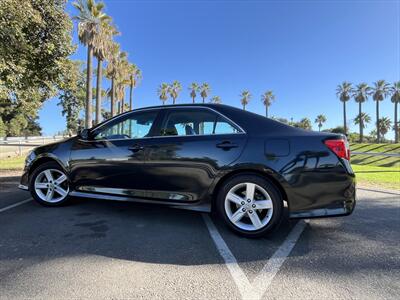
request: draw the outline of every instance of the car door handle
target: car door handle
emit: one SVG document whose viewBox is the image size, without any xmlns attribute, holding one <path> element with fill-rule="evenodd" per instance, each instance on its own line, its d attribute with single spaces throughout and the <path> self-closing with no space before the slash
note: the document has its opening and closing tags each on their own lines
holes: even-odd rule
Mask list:
<svg viewBox="0 0 400 300">
<path fill-rule="evenodd" d="M 229 141 L 224 141 L 222 142 L 217 144 L 216 147 L 219 148 L 220 148 L 228 150 L 232 148 L 237 148 L 238 146 L 238 145 Z"/>
<path fill-rule="evenodd" d="M 144 147 L 140 145 L 134 145 L 128 148 L 128 149 L 134 152 L 136 152 L 144 150 Z"/>
</svg>

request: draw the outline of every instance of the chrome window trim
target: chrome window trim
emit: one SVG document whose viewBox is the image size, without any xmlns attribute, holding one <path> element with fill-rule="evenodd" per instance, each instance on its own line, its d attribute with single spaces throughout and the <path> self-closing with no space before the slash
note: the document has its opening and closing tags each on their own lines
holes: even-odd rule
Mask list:
<svg viewBox="0 0 400 300">
<path fill-rule="evenodd" d="M 214 134 L 192 135 L 182 135 L 160 136 L 154 136 L 137 138 L 123 139 L 106 139 L 90 140 L 86 140 L 78 139 L 86 142 L 117 141 L 125 141 L 145 139 L 164 138 L 174 138 L 178 137 L 182 138 L 193 137 L 219 136 L 224 135 L 222 136 L 231 135 L 241 135 L 246 134 L 245 130 L 235 122 L 223 114 L 216 110 L 206 106 L 199 106 L 187 105 L 189 106 L 170 107 L 162 108 L 164 107 L 148 108 L 141 108 L 131 112 L 127 112 L 126 114 L 121 115 L 116 118 L 111 119 L 107 121 L 97 128 L 96 130 L 102 127 L 111 121 L 114 121 L 131 113 L 146 111 L 157 110 L 161 110 L 188 109 L 186 108 L 193 109 L 191 108 L 199 109 L 199 108 L 203 109 L 207 109 L 214 112 L 219 115 L 226 119 L 237 127 L 241 132 L 234 133 L 218 134 Z"/>
</svg>

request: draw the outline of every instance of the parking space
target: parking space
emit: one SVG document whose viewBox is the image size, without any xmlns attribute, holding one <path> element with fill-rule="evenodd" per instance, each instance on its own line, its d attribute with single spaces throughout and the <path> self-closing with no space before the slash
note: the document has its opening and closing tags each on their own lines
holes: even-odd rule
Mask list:
<svg viewBox="0 0 400 300">
<path fill-rule="evenodd" d="M 285 221 L 277 231 L 268 237 L 254 240 L 238 237 L 225 228 L 218 219 L 200 213 L 149 205 L 80 199 L 73 204 L 62 208 L 45 208 L 31 201 L 9 209 L 3 209 L 30 197 L 28 193 L 11 188 L 0 192 L 0 298 L 153 298 L 250 299 L 299 298 L 303 299 L 338 298 L 397 298 L 400 293 L 400 195 L 358 190 L 359 201 L 354 214 L 344 218 L 297 221 Z"/>
</svg>

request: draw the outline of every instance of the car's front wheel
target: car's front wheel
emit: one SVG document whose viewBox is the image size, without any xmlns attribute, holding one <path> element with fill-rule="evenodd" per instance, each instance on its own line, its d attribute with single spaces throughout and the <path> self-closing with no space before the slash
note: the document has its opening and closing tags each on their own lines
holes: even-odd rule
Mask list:
<svg viewBox="0 0 400 300">
<path fill-rule="evenodd" d="M 259 237 L 265 235 L 277 226 L 280 222 L 282 216 L 283 204 L 282 198 L 274 185 L 269 181 L 257 175 L 239 175 L 228 180 L 220 190 L 217 199 L 217 208 L 219 213 L 222 217 L 227 225 L 235 232 L 246 237 Z"/>
<path fill-rule="evenodd" d="M 35 169 L 32 173 L 30 177 L 29 189 L 34 199 L 38 202 L 43 205 L 51 206 L 55 206 L 60 205 L 66 203 L 69 199 L 69 184 L 67 176 L 60 166 L 54 162 L 47 162 Z"/>
</svg>

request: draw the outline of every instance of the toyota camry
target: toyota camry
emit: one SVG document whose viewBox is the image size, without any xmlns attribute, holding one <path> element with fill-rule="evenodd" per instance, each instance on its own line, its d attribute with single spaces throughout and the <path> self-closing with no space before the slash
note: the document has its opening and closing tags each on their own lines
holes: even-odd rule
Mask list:
<svg viewBox="0 0 400 300">
<path fill-rule="evenodd" d="M 355 176 L 350 164 L 350 153 L 346 139 L 343 135 L 302 130 L 237 108 L 218 104 L 193 104 L 151 107 L 133 110 L 114 117 L 69 139 L 36 148 L 28 154 L 20 188 L 30 191 L 34 199 L 41 204 L 49 206 L 61 206 L 73 197 L 78 197 L 160 204 L 196 210 L 212 210 L 235 232 L 247 237 L 260 237 L 278 226 L 283 217 L 284 208 L 288 210 L 290 218 L 329 217 L 351 215 L 355 205 Z"/>
</svg>

